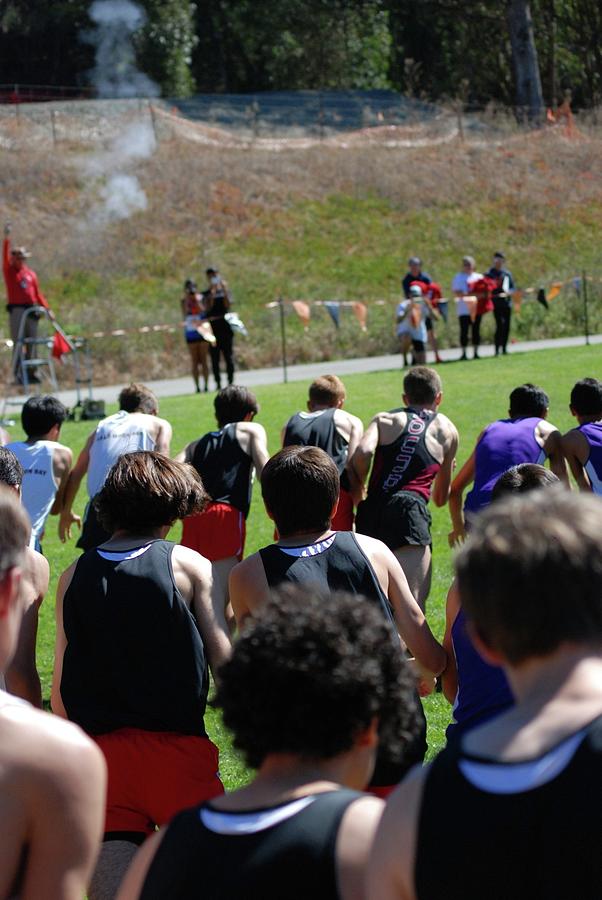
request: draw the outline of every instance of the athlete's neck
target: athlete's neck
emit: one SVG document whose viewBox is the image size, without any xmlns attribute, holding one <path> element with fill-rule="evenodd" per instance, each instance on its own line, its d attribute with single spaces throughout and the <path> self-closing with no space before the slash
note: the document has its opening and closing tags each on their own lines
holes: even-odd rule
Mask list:
<svg viewBox="0 0 602 900">
<path fill-rule="evenodd" d="M 280 546 L 308 546 L 320 542 L 333 534 L 332 529 L 329 527 L 326 531 L 312 532 L 308 533 L 304 532 L 299 532 L 282 537 L 276 542 Z"/>
<path fill-rule="evenodd" d="M 602 423 L 602 418 L 598 412 L 596 414 L 588 416 L 577 415 L 576 417 L 579 425 L 595 423 Z"/>
<path fill-rule="evenodd" d="M 169 530 L 170 526 L 161 526 L 145 530 L 129 531 L 125 529 L 118 529 L 114 531 L 110 539 L 102 544 L 103 547 L 132 546 L 150 541 L 164 538 Z"/>
<path fill-rule="evenodd" d="M 517 702 L 526 707 L 539 708 L 546 704 L 551 698 L 561 696 L 578 698 L 588 694 L 591 687 L 597 688 L 602 701 L 602 647 L 597 647 L 584 645 L 566 644 L 545 657 L 531 659 L 520 665 L 506 668 L 506 673 Z"/>
</svg>

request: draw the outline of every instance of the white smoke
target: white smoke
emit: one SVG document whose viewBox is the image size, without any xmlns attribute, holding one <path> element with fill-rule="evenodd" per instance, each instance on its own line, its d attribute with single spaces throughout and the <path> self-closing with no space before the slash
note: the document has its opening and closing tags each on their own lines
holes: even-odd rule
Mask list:
<svg viewBox="0 0 602 900">
<path fill-rule="evenodd" d="M 146 14 L 142 8 L 130 0 L 94 0 L 88 14 L 97 27 L 86 33 L 84 39 L 95 47 L 95 67 L 90 71 L 90 76 L 100 98 L 152 97 L 159 95 L 159 89 L 153 81 L 137 69 L 133 41 L 133 34 L 146 23 Z"/>
<path fill-rule="evenodd" d="M 151 79 L 137 70 L 133 37 L 136 31 L 144 25 L 146 18 L 145 10 L 130 0 L 94 0 L 88 14 L 96 26 L 82 37 L 95 47 L 95 64 L 89 75 L 100 98 L 116 98 L 153 97 L 159 95 L 159 88 Z M 107 149 L 88 158 L 83 164 L 85 172 L 98 186 L 99 201 L 89 211 L 89 223 L 97 227 L 128 218 L 132 214 L 146 209 L 148 205 L 147 197 L 136 175 L 129 171 L 136 161 L 150 157 L 156 148 L 155 134 L 148 117 L 138 118 L 122 129 Z"/>
</svg>

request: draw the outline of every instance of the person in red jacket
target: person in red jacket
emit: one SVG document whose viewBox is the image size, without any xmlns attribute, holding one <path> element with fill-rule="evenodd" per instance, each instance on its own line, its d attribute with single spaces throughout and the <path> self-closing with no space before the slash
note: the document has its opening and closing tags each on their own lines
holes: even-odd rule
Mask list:
<svg viewBox="0 0 602 900">
<path fill-rule="evenodd" d="M 26 265 L 26 260 L 31 254 L 23 247 L 11 248 L 10 236 L 11 226 L 7 223 L 4 229 L 3 254 L 3 271 L 7 295 L 7 307 L 11 336 L 15 349 L 24 312 L 33 306 L 40 306 L 49 310 L 49 304 L 40 290 L 36 273 Z M 23 338 L 35 338 L 37 334 L 37 318 L 32 315 L 27 317 L 23 334 Z M 13 370 L 18 381 L 22 381 L 22 373 L 17 370 L 17 356 L 15 351 L 13 357 Z M 38 383 L 39 380 L 33 369 L 27 374 L 30 382 Z M 25 354 L 29 359 L 32 355 L 33 346 L 25 344 Z"/>
</svg>

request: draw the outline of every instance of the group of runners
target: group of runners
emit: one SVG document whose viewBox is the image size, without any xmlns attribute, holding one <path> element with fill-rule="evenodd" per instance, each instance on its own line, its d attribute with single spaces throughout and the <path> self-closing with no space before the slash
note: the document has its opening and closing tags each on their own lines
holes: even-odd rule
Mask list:
<svg viewBox="0 0 602 900">
<path fill-rule="evenodd" d="M 477 272 L 475 259 L 471 256 L 463 257 L 461 270 L 454 276 L 451 287 L 456 309 L 459 328 L 460 360 L 468 360 L 467 351 L 470 335 L 473 349 L 473 358 L 478 359 L 481 340 L 480 329 L 483 316 L 488 312 L 493 312 L 495 320 L 494 346 L 496 355 L 506 354 L 509 340 L 513 299 L 515 286 L 512 274 L 506 267 L 506 258 L 504 252 L 496 251 L 493 256 L 491 267 L 484 273 Z M 441 362 L 435 331 L 435 321 L 441 318 L 448 319 L 448 301 L 443 299 L 441 287 L 422 268 L 422 260 L 415 255 L 408 260 L 408 270 L 400 283 L 404 298 L 398 305 L 396 314 L 397 330 L 404 367 L 411 351 L 413 364 L 424 364 L 426 359 L 427 342 L 431 347 L 437 363 Z"/>
<path fill-rule="evenodd" d="M 435 370 L 416 365 L 404 376 L 402 407 L 376 414 L 367 427 L 345 409 L 345 385 L 333 375 L 312 382 L 306 407 L 283 423 L 280 450 L 270 457 L 256 397 L 243 386 L 229 385 L 215 396 L 216 427 L 171 457 L 172 430 L 148 387 L 132 384 L 120 392 L 119 411 L 98 423 L 76 461 L 58 439 L 67 410 L 53 397 L 32 397 L 23 407 L 24 440 L 0 448 L 0 663 L 7 691 L 0 692 L 0 820 L 3 826 L 0 896 L 159 898 L 205 896 L 215 898 L 457 898 L 597 897 L 602 876 L 597 805 L 602 747 L 602 500 L 602 381 L 585 377 L 574 386 L 569 401 L 577 426 L 563 436 L 547 419 L 549 402 L 543 389 L 527 383 L 511 391 L 508 416 L 484 428 L 468 461 L 454 477 L 459 433 L 442 412 L 442 382 Z M 84 552 L 58 579 L 52 716 L 42 712 L 35 654 L 38 609 L 48 585 L 48 564 L 40 552 L 48 515 L 56 513 L 64 542 L 79 521 L 72 504 L 86 474 L 89 500 L 78 545 Z M 451 545 L 460 545 L 447 601 L 445 637 L 440 645 L 425 618 L 432 566 L 429 501 L 451 507 Z M 219 754 L 204 725 L 211 669 L 225 725 L 256 775 L 248 785 L 226 795 L 219 773 Z M 426 767 L 426 722 L 419 698 L 439 685 L 454 707 L 447 747 Z M 254 472 L 274 531 L 274 542 L 243 559 Z M 182 520 L 181 543 L 167 541 L 169 529 Z M 569 468 L 579 491 L 569 491 Z"/>
</svg>

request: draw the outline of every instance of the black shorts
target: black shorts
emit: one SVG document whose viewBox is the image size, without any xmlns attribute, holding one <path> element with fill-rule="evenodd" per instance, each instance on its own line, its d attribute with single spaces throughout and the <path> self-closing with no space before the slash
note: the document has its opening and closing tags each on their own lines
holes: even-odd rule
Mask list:
<svg viewBox="0 0 602 900">
<path fill-rule="evenodd" d="M 405 546 L 430 546 L 432 541 L 430 532 L 431 518 L 426 501 L 416 492 L 403 490 L 389 496 L 369 497 L 358 505 L 356 516 L 356 531 L 381 540 L 392 550 Z"/>
<path fill-rule="evenodd" d="M 425 352 L 425 346 L 424 342 L 420 340 L 412 339 L 412 347 L 415 353 L 421 353 Z"/>
<path fill-rule="evenodd" d="M 429 315 L 428 317 L 425 317 L 425 326 L 428 332 L 433 330 L 433 323 L 432 319 Z"/>
</svg>

